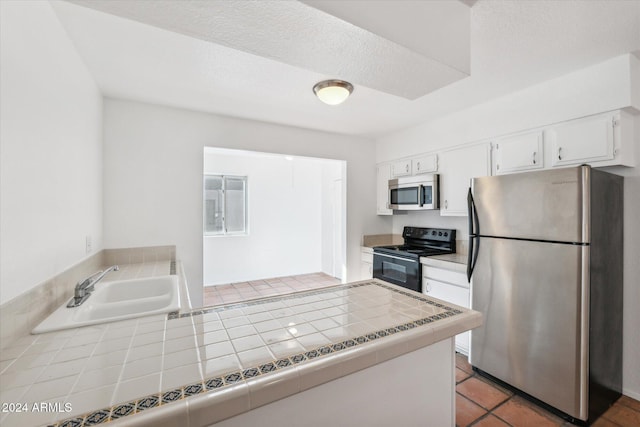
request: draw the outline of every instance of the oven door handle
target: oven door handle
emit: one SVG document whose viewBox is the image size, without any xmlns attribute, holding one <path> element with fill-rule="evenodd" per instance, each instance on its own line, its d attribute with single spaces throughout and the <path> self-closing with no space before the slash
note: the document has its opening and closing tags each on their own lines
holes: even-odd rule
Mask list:
<svg viewBox="0 0 640 427">
<path fill-rule="evenodd" d="M 407 258 L 396 256 L 386 254 L 382 253 L 375 253 L 374 251 L 374 256 L 380 256 L 389 258 L 396 259 L 409 262 L 415 263 L 419 263 L 419 260 L 416 260 L 411 258 Z"/>
</svg>

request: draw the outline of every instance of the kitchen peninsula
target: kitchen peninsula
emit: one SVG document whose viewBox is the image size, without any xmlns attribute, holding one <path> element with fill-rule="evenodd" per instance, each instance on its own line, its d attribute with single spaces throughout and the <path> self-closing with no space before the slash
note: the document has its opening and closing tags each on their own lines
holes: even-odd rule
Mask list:
<svg viewBox="0 0 640 427">
<path fill-rule="evenodd" d="M 2 425 L 28 425 L 89 426 L 111 421 L 116 425 L 192 426 L 291 425 L 391 425 L 455 425 L 454 335 L 481 325 L 481 314 L 377 280 L 364 281 L 233 304 L 171 313 L 26 337 L 3 350 L 3 402 L 59 403 L 60 412 L 15 412 L 3 415 Z M 34 363 L 36 353 L 41 363 Z"/>
</svg>

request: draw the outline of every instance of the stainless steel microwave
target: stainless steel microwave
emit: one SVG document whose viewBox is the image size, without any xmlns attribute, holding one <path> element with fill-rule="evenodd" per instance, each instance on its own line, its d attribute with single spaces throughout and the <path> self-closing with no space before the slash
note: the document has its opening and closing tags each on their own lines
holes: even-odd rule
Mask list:
<svg viewBox="0 0 640 427">
<path fill-rule="evenodd" d="M 405 177 L 389 180 L 389 199 L 388 208 L 396 210 L 428 210 L 439 209 L 439 174 L 432 174 L 430 175 L 424 175 Z"/>
</svg>

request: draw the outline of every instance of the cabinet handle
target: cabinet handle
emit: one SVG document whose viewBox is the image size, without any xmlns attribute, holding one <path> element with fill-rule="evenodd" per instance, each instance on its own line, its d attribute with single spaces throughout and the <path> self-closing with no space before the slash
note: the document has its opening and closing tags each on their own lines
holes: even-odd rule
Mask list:
<svg viewBox="0 0 640 427">
<path fill-rule="evenodd" d="M 444 206 L 446 210 L 447 208 L 448 210 L 448 200 L 445 200 Z"/>
<path fill-rule="evenodd" d="M 558 150 L 558 160 L 562 160 L 561 151 L 562 147 L 559 147 Z"/>
<path fill-rule="evenodd" d="M 409 164 L 406 164 L 406 171 L 408 174 L 409 170 Z"/>
<path fill-rule="evenodd" d="M 417 165 L 418 172 L 421 168 L 420 163 L 418 160 Z"/>
<path fill-rule="evenodd" d="M 532 159 L 534 166 L 536 163 L 536 153 L 534 150 L 533 155 L 533 159 Z"/>
<path fill-rule="evenodd" d="M 425 292 L 428 293 L 431 291 L 431 286 L 429 282 L 426 282 L 425 288 Z"/>
</svg>

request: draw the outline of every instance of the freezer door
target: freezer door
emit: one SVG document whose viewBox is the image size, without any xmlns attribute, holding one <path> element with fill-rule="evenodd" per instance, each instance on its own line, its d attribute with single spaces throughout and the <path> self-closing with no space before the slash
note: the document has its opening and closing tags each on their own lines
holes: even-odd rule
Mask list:
<svg viewBox="0 0 640 427">
<path fill-rule="evenodd" d="M 495 236 L 566 242 L 589 242 L 589 207 L 590 169 L 587 165 L 579 167 L 490 177 L 475 178 L 472 183 L 473 202 L 478 220 L 479 229 L 472 232 L 485 236 Z"/>
<path fill-rule="evenodd" d="M 558 409 L 578 419 L 586 419 L 588 411 L 588 275 L 587 270 L 589 247 L 585 246 L 490 238 L 479 238 L 478 258 L 471 287 L 471 308 L 481 312 L 485 318 L 483 326 L 472 331 L 470 361 L 472 365 Z"/>
</svg>

